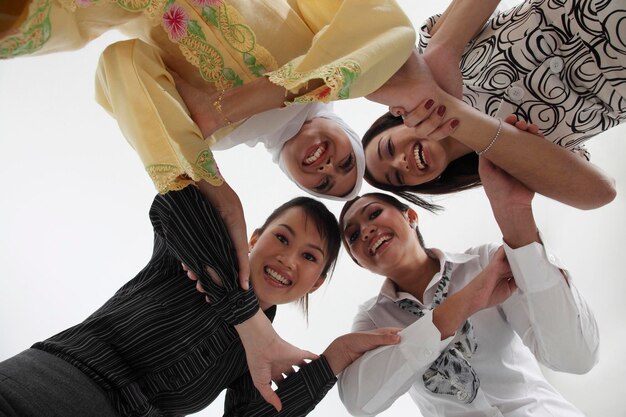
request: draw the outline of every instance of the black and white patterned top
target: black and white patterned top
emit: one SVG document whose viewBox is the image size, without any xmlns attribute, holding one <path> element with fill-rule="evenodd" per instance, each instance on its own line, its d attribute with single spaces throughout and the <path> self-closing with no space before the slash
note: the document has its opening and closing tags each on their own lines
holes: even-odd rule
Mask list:
<svg viewBox="0 0 626 417">
<path fill-rule="evenodd" d="M 222 390 L 227 389 L 224 416 L 265 416 L 276 415 L 275 409 L 264 401 L 254 387 L 247 367 L 244 349 L 233 325 L 240 323 L 259 311 L 255 292 L 239 290 L 236 270 L 236 256 L 220 216 L 205 200 L 196 187 L 190 186 L 184 189 L 157 196 L 150 211 L 150 217 L 155 230 L 153 255 L 146 267 L 85 321 L 33 346 L 69 362 L 95 381 L 104 391 L 122 416 L 179 416 L 198 412 L 214 400 Z M 307 365 L 281 383 L 277 391 L 283 405 L 282 416 L 302 416 L 311 411 L 337 380 L 324 357 Z M 181 261 L 200 273 L 200 278 L 212 301 L 208 305 L 181 268 Z M 224 287 L 216 286 L 205 271 L 207 265 L 215 269 L 224 280 Z M 275 316 L 276 306 L 265 312 L 271 320 Z"/>
<path fill-rule="evenodd" d="M 464 102 L 489 115 L 503 118 L 511 114 L 536 124 L 547 139 L 563 147 L 581 153 L 589 160 L 588 154 L 581 146 L 587 139 L 621 123 L 626 117 L 626 1 L 622 0 L 528 0 L 507 11 L 499 13 L 490 19 L 481 31 L 467 46 L 462 57 L 461 68 L 464 81 Z M 428 19 L 421 28 L 419 47 L 422 52 L 427 47 L 430 36 L 429 32 L 439 17 L 435 16 Z"/>
</svg>

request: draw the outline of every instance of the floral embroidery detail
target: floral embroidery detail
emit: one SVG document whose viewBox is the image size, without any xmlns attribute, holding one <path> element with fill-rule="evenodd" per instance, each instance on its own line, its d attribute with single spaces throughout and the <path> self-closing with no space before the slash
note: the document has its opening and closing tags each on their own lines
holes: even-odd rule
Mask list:
<svg viewBox="0 0 626 417">
<path fill-rule="evenodd" d="M 162 0 L 115 0 L 117 3 L 119 5 L 125 9 L 131 11 L 141 11 L 150 9 L 152 5 L 155 9 L 155 4 L 164 1 Z"/>
<path fill-rule="evenodd" d="M 190 179 L 181 177 L 179 168 L 177 166 L 168 164 L 153 164 L 155 165 L 146 166 L 145 168 L 152 180 L 158 192 L 162 194 L 170 191 L 179 190 L 194 182 Z"/>
<path fill-rule="evenodd" d="M 350 89 L 352 85 L 361 73 L 360 65 L 356 61 L 348 60 L 343 62 L 330 64 L 311 71 L 301 72 L 294 70 L 294 61 L 288 63 L 277 70 L 269 73 L 269 80 L 273 83 L 282 86 L 292 92 L 296 93 L 309 81 L 313 79 L 322 79 L 325 85 L 313 91 L 301 96 L 295 98 L 293 103 L 301 103 L 317 101 L 327 102 L 342 99 L 346 99 L 350 97 Z"/>
<path fill-rule="evenodd" d="M 187 36 L 187 26 L 189 18 L 186 10 L 180 6 L 174 4 L 169 6 L 163 15 L 162 20 L 163 26 L 171 40 L 176 42 Z"/>
<path fill-rule="evenodd" d="M 0 41 L 0 58 L 11 58 L 32 53 L 42 47 L 45 42 L 49 39 L 51 32 L 51 24 L 49 16 L 51 8 L 51 4 L 50 0 L 36 0 L 30 6 L 33 11 L 19 29 L 19 32 L 12 36 L 8 36 L 4 39 Z"/>
<path fill-rule="evenodd" d="M 217 6 L 221 5 L 223 0 L 193 0 L 193 2 L 197 5 L 201 7 Z"/>
<path fill-rule="evenodd" d="M 92 3 L 92 1 L 90 0 L 75 0 L 76 6 L 84 8 L 90 6 Z"/>
</svg>

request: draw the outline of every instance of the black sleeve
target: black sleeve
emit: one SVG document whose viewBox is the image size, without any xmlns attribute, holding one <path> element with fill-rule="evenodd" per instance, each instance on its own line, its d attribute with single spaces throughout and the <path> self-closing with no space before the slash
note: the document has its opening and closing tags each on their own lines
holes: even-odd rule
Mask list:
<svg viewBox="0 0 626 417">
<path fill-rule="evenodd" d="M 150 211 L 150 217 L 156 234 L 164 240 L 170 252 L 180 261 L 184 263 L 197 274 L 213 306 L 229 325 L 234 325 L 244 322 L 255 314 L 259 308 L 257 299 L 252 289 L 244 292 L 239 286 L 237 257 L 227 230 L 220 215 L 203 196 L 197 187 L 189 186 L 181 190 L 170 192 L 156 196 Z M 223 287 L 214 283 L 207 272 L 206 267 L 213 268 L 221 279 Z"/>
<path fill-rule="evenodd" d="M 280 383 L 276 392 L 281 400 L 283 407 L 280 413 L 276 412 L 275 408 L 263 399 L 253 384 L 250 374 L 248 372 L 230 385 L 227 391 L 225 400 L 224 417 L 265 417 L 269 416 L 294 417 L 303 416 L 311 412 L 333 386 L 337 380 L 324 356 L 320 356 L 320 358 L 305 365 Z"/>
</svg>

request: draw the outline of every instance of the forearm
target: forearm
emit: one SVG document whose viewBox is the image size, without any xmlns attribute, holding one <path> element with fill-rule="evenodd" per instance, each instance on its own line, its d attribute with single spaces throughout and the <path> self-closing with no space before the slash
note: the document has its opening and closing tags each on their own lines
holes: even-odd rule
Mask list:
<svg viewBox="0 0 626 417">
<path fill-rule="evenodd" d="M 156 197 L 150 212 L 150 217 L 156 232 L 163 240 L 171 254 L 197 274 L 216 312 L 229 324 L 236 325 L 247 320 L 258 312 L 258 303 L 253 290 L 243 291 L 238 285 L 235 253 L 220 215 L 205 199 L 196 187 L 191 186 L 179 191 L 172 191 Z M 219 285 L 214 281 L 207 270 L 207 267 L 214 271 L 219 279 Z"/>
<path fill-rule="evenodd" d="M 533 134 L 521 131 L 503 122 L 499 137 L 484 156 L 498 166 L 520 181 L 530 189 L 558 201 L 582 209 L 590 209 L 600 207 L 612 201 L 615 196 L 614 181 L 594 166 L 565 149 Z M 486 115 L 441 91 L 440 95 L 448 113 L 460 120 L 460 124 L 451 136 L 475 151 L 482 151 L 488 146 L 498 130 L 498 120 Z"/>
<path fill-rule="evenodd" d="M 427 49 L 427 53 L 440 49 L 444 49 L 453 54 L 460 56 L 467 45 L 482 28 L 487 20 L 493 14 L 500 0 L 454 0 L 439 19 L 430 32 L 432 36 Z"/>
<path fill-rule="evenodd" d="M 515 330 L 541 363 L 553 369 L 573 373 L 585 373 L 597 362 L 599 341 L 597 324 L 592 311 L 577 290 L 569 278 L 565 279 L 568 274 L 558 259 L 543 245 L 535 243 L 515 250 L 505 246 L 505 250 L 513 273 L 521 292 L 516 298 L 502 305 L 508 320 L 513 326 Z"/>
<path fill-rule="evenodd" d="M 532 207 L 495 207 L 492 203 L 492 208 L 495 218 L 502 233 L 504 242 L 510 247 L 514 249 L 522 247 L 534 242 L 540 242 L 537 226 L 532 211 Z"/>
<path fill-rule="evenodd" d="M 411 386 L 440 354 L 450 342 L 450 337 L 442 341 L 442 335 L 434 324 L 432 312 L 428 311 L 424 316 L 400 332 L 401 339 L 399 345 L 385 346 L 367 352 L 344 370 L 340 377 L 338 386 L 340 398 L 350 413 L 354 415 L 374 415 L 383 411 L 392 405 L 394 401 L 408 391 Z M 352 330 L 368 330 L 372 326 L 356 328 Z"/>
</svg>

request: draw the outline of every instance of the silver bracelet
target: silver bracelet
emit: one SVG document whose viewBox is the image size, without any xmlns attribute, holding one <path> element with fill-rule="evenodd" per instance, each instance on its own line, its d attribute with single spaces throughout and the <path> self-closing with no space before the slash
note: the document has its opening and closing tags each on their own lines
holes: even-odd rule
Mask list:
<svg viewBox="0 0 626 417">
<path fill-rule="evenodd" d="M 481 156 L 491 149 L 490 148 L 494 145 L 494 144 L 497 140 L 501 132 L 502 124 L 502 119 L 498 118 L 499 123 L 497 132 L 489 144 L 482 151 L 478 151 L 475 153 L 479 156 Z"/>
</svg>

